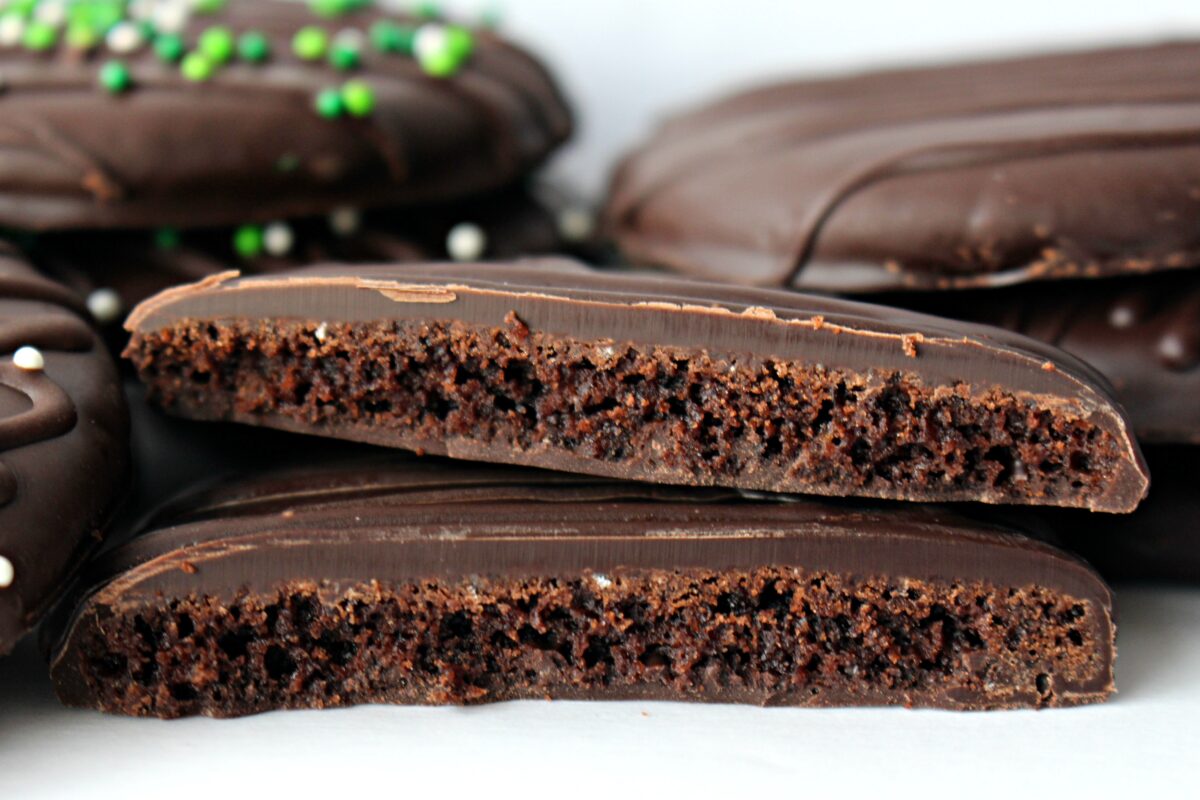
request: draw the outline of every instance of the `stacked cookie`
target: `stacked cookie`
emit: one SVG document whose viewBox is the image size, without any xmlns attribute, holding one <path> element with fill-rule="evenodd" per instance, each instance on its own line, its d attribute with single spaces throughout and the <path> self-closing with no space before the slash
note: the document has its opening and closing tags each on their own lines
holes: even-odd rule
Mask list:
<svg viewBox="0 0 1200 800">
<path fill-rule="evenodd" d="M 1200 579 L 1200 550 L 1194 536 L 1195 446 L 1200 439 L 1200 231 L 1194 221 L 1200 206 L 1200 117 L 1195 86 L 1200 45 L 1182 43 L 772 85 L 735 96 L 669 121 L 649 143 L 625 161 L 614 182 L 607 215 L 625 254 L 635 261 L 736 283 L 845 294 L 1006 328 L 1057 346 L 1087 361 L 1110 381 L 1148 452 L 1158 488 L 1133 518 L 1053 520 L 1078 548 L 1118 577 Z"/>
<path fill-rule="evenodd" d="M 1112 597 L 1092 567 L 1051 543 L 1039 519 L 1012 509 L 1056 509 L 1093 518 L 1133 513 L 1149 486 L 1132 419 L 1087 362 L 1042 341 L 973 322 L 799 292 L 812 254 L 826 253 L 819 236 L 856 190 L 886 177 L 988 167 L 1014 150 L 998 134 L 1021 125 L 955 124 L 948 154 L 929 144 L 958 87 L 977 81 L 931 72 L 928 107 L 895 96 L 894 79 L 773 88 L 670 124 L 660 140 L 630 162 L 613 192 L 613 217 L 625 245 L 641 261 L 707 270 L 708 283 L 653 272 L 600 272 L 561 257 L 480 264 L 478 246 L 456 253 L 465 263 L 244 267 L 344 205 L 458 203 L 512 183 L 531 170 L 568 131 L 562 100 L 534 61 L 489 33 L 407 18 L 397 21 L 359 3 L 236 4 L 185 19 L 177 48 L 161 24 L 123 58 L 16 56 L 6 119 L 25 120 L 0 212 L 25 229 L 228 227 L 236 247 L 208 252 L 198 281 L 169 287 L 140 303 L 124 321 L 145 400 L 183 421 L 166 426 L 187 453 L 187 426 L 236 445 L 217 458 L 258 474 L 219 480 L 155 509 L 135 533 L 91 560 L 45 630 L 53 680 L 66 703 L 132 715 L 228 715 L 359 702 L 454 703 L 536 697 L 679 699 L 793 705 L 898 704 L 962 709 L 1063 706 L 1104 700 L 1112 692 L 1115 654 Z M 812 271 L 846 283 L 840 289 L 900 288 L 873 274 L 852 236 Z M 917 272 L 903 259 L 907 222 L 862 247 L 896 247 L 874 271 L 883 277 Z M 83 232 L 34 243 L 41 261 L 77 269 Z M 976 95 L 1008 110 L 1029 89 L 1016 78 Z M 953 194 L 906 195 L 906 215 Z M 788 151 L 808 137 L 825 149 L 808 161 Z M 1078 138 L 1074 128 L 1038 153 L 1061 155 Z M 869 208 L 871 228 L 893 204 L 886 197 Z M 104 23 L 106 49 L 128 19 Z M 250 437 L 249 428 L 273 429 L 278 439 Z M 782 283 L 788 288 L 737 287 L 734 283 Z"/>
<path fill-rule="evenodd" d="M 134 303 L 156 290 L 233 268 L 246 272 L 273 271 L 317 260 L 392 261 L 437 258 L 509 257 L 552 249 L 558 241 L 556 221 L 527 190 L 527 177 L 571 132 L 571 116 L 554 82 L 535 59 L 488 29 L 452 23 L 430 6 L 409 15 L 386 14 L 365 1 L 313 2 L 147 0 L 143 2 L 13 3 L 3 14 L 10 41 L 0 51 L 4 91 L 0 172 L 0 224 L 40 267 L 86 295 L 92 312 L 103 322 L 119 322 Z"/>
</svg>

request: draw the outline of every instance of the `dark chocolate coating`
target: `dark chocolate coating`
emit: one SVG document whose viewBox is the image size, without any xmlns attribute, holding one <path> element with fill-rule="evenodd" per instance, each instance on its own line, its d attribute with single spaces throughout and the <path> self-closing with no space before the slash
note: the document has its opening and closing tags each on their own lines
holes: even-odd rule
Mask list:
<svg viewBox="0 0 1200 800">
<path fill-rule="evenodd" d="M 0 588 L 0 654 L 4 654 L 42 617 L 84 558 L 98 545 L 106 526 L 115 511 L 128 477 L 128 418 L 115 366 L 84 318 L 77 299 L 66 289 L 37 275 L 6 246 L 0 243 L 0 400 L 0 555 L 13 566 L 12 585 Z M 26 345 L 38 348 L 44 359 L 43 370 L 24 370 L 12 363 L 13 352 Z"/>
<path fill-rule="evenodd" d="M 517 469 L 458 464 L 432 459 L 383 458 L 277 473 L 223 485 L 188 497 L 129 542 L 93 562 L 57 625 L 50 667 L 60 698 L 69 705 L 95 707 L 87 681 L 78 671 L 85 657 L 78 649 L 99 608 L 120 612 L 141 603 L 162 604 L 178 597 L 201 596 L 228 604 L 247 594 L 271 596 L 282 586 L 313 581 L 323 597 L 335 597 L 372 580 L 388 586 L 423 580 L 600 574 L 615 576 L 646 570 L 739 570 L 771 565 L 866 578 L 985 582 L 993 586 L 1061 592 L 1093 606 L 1098 667 L 1086 684 L 1055 679 L 1055 690 L 1064 704 L 1099 699 L 1112 690 L 1111 594 L 1103 582 L 1082 560 L 1010 528 L 972 520 L 939 506 L 875 506 L 792 498 L 785 502 L 748 501 L 728 490 L 689 490 Z M 965 692 L 947 698 L 922 698 L 922 704 L 975 708 L 988 703 L 988 695 Z M 819 705 L 904 701 L 883 694 L 826 694 Z M 797 701 L 731 688 L 712 698 L 763 703 Z M 678 699 L 669 687 L 648 686 L 640 698 Z M 1017 689 L 1009 702 L 1018 705 L 1037 702 Z"/>
<path fill-rule="evenodd" d="M 1045 286 L 1012 287 L 950 294 L 940 293 L 892 295 L 885 300 L 922 311 L 1003 327 L 1062 348 L 1092 365 L 1105 375 L 1132 420 L 1137 437 L 1144 442 L 1200 444 L 1200 271 L 1191 271 L 1098 281 L 1071 281 L 1048 291 Z"/>
<path fill-rule="evenodd" d="M 31 230 L 127 227 L 227 225 L 323 213 L 343 204 L 358 207 L 443 201 L 505 186 L 538 164 L 571 133 L 571 117 L 555 84 L 533 57 L 489 31 L 476 31 L 474 51 L 458 74 L 444 79 L 427 76 L 412 57 L 363 48 L 360 70 L 336 71 L 325 58 L 304 62 L 292 53 L 292 36 L 303 26 L 317 25 L 334 34 L 349 27 L 365 31 L 382 14 L 368 8 L 328 19 L 311 12 L 305 3 L 233 0 L 217 14 L 193 16 L 183 36 L 189 47 L 207 26 L 225 25 L 236 35 L 254 29 L 270 40 L 270 56 L 263 65 L 234 60 L 201 83 L 183 79 L 178 64 L 162 62 L 148 45 L 125 57 L 134 86 L 115 96 L 97 85 L 99 66 L 114 55 L 103 48 L 84 56 L 64 45 L 46 54 L 15 47 L 0 54 L 0 224 Z M 375 92 L 375 110 L 367 117 L 322 118 L 313 107 L 317 93 L 353 78 L 367 82 Z"/>
<path fill-rule="evenodd" d="M 1001 286 L 1024 281 L 1190 267 L 1200 263 L 1200 229 L 1194 224 L 1200 201 L 1200 43 L 1179 44 L 1056 55 L 784 83 L 748 91 L 674 118 L 622 164 L 613 181 L 607 217 L 619 243 L 632 261 L 739 283 L 849 292 Z"/>
<path fill-rule="evenodd" d="M 592 273 L 574 262 L 550 259 L 516 264 L 318 267 L 270 276 L 240 277 L 232 273 L 164 292 L 140 305 L 125 323 L 134 336 L 197 320 L 298 321 L 311 324 L 389 321 L 448 321 L 505 330 L 516 318 L 526 330 L 579 341 L 648 348 L 692 348 L 735 365 L 739 359 L 795 361 L 858 374 L 905 372 L 930 390 L 941 386 L 975 397 L 1000 389 L 1050 412 L 1092 422 L 1115 440 L 1121 459 L 1109 483 L 1086 503 L 1095 510 L 1130 511 L 1144 494 L 1149 479 L 1124 414 L 1111 398 L 1105 382 L 1091 367 L 1059 350 L 1007 331 L 843 300 L 690 282 L 651 275 Z M 335 417 L 303 422 L 235 410 L 230 419 L 463 457 L 650 480 L 681 481 L 666 463 L 640 475 L 629 475 L 617 465 L 551 447 L 534 446 L 522 453 L 465 438 L 413 441 L 384 428 L 361 427 Z M 950 493 L 937 499 L 1000 501 L 998 496 Z M 616 357 L 612 346 L 591 355 L 598 362 Z M 806 486 L 803 491 L 834 492 L 833 487 Z M 184 408 L 177 411 L 203 416 L 202 409 Z"/>
</svg>

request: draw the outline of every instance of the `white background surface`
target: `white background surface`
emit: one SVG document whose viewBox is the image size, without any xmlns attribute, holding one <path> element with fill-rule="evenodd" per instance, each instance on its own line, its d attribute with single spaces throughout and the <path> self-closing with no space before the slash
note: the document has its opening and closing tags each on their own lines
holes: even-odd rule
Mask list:
<svg viewBox="0 0 1200 800">
<path fill-rule="evenodd" d="M 58 708 L 37 655 L 28 645 L 0 664 L 0 792 L 6 797 L 415 797 L 661 797 L 728 795 L 739 798 L 960 796 L 965 797 L 1200 797 L 1200 590 L 1121 590 L 1118 696 L 1106 705 L 1061 711 L 966 714 L 888 710 L 823 711 L 640 703 L 516 703 L 468 709 L 367 707 L 334 711 L 276 713 L 236 721 L 186 720 L 168 723 L 107 717 Z M 793 0 L 507 0 L 505 27 L 547 55 L 580 110 L 581 133 L 551 170 L 586 191 L 597 192 L 615 154 L 642 135 L 661 114 L 764 76 L 1062 46 L 1141 41 L 1200 32 L 1200 2 L 1043 0 L 1036 2 Z"/>
</svg>

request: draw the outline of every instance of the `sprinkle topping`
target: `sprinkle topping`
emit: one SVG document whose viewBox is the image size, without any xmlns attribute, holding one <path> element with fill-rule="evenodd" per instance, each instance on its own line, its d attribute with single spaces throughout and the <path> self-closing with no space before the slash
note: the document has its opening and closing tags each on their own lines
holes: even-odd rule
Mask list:
<svg viewBox="0 0 1200 800">
<path fill-rule="evenodd" d="M 31 346 L 22 346 L 16 350 L 13 356 L 13 361 L 14 365 L 23 370 L 30 371 L 40 371 L 44 369 L 45 365 L 44 357 L 40 350 Z"/>
<path fill-rule="evenodd" d="M 215 65 L 220 65 L 226 63 L 233 57 L 235 50 L 235 43 L 234 36 L 228 28 L 221 26 L 214 26 L 206 30 L 201 34 L 197 43 L 197 50 L 204 55 Z"/>
<path fill-rule="evenodd" d="M 476 261 L 482 257 L 486 249 L 487 241 L 486 234 L 478 225 L 468 222 L 456 224 L 449 232 L 446 241 L 446 249 L 449 256 L 455 261 L 464 262 Z"/>
<path fill-rule="evenodd" d="M 144 38 L 141 26 L 135 22 L 126 21 L 115 24 L 105 36 L 105 43 L 108 48 L 115 53 L 122 54 L 132 53 L 144 44 Z"/>
<path fill-rule="evenodd" d="M 251 259 L 260 255 L 263 251 L 263 229 L 256 225 L 245 225 L 238 228 L 235 232 L 233 241 L 234 249 L 242 258 Z"/>
<path fill-rule="evenodd" d="M 100 288 L 91 292 L 86 299 L 87 308 L 97 322 L 103 325 L 110 324 L 118 320 L 121 314 L 123 306 L 119 294 L 111 288 Z"/>
<path fill-rule="evenodd" d="M 193 51 L 184 57 L 181 66 L 181 73 L 185 79 L 194 82 L 202 82 L 208 80 L 213 74 L 215 67 L 211 60 L 204 53 Z"/>
<path fill-rule="evenodd" d="M 132 84 L 132 78 L 128 67 L 120 61 L 109 61 L 102 66 L 99 73 L 99 82 L 102 88 L 113 94 L 119 94 L 129 89 Z"/>
<path fill-rule="evenodd" d="M 13 563 L 6 557 L 0 555 L 0 589 L 7 588 L 13 584 L 15 577 L 15 569 Z"/>
<path fill-rule="evenodd" d="M 49 50 L 57 44 L 58 38 L 58 30 L 54 25 L 40 20 L 33 20 L 25 26 L 22 42 L 27 49 L 40 52 Z"/>
<path fill-rule="evenodd" d="M 256 31 L 250 31 L 241 35 L 238 41 L 238 53 L 241 59 L 251 63 L 261 63 L 267 60 L 270 54 L 270 45 L 265 35 Z"/>
<path fill-rule="evenodd" d="M 363 117 L 368 116 L 373 112 L 375 104 L 375 97 L 373 89 L 366 82 L 359 80 L 346 81 L 341 90 L 341 101 L 347 113 L 355 117 Z"/>
<path fill-rule="evenodd" d="M 317 60 L 324 56 L 328 48 L 328 35 L 322 28 L 315 26 L 306 26 L 298 31 L 294 36 L 292 42 L 293 51 L 297 57 L 303 60 Z"/>
<path fill-rule="evenodd" d="M 329 216 L 329 224 L 333 232 L 341 236 L 351 236 L 361 228 L 361 217 L 359 211 L 352 207 L 341 207 L 334 210 Z"/>
<path fill-rule="evenodd" d="M 266 226 L 263 232 L 263 247 L 269 255 L 280 257 L 284 256 L 291 251 L 294 243 L 294 235 L 290 226 L 283 222 L 275 222 Z"/>
<path fill-rule="evenodd" d="M 156 55 L 164 62 L 173 63 L 179 61 L 183 56 L 186 49 L 182 37 L 174 33 L 165 33 L 156 37 L 153 45 Z"/>
</svg>

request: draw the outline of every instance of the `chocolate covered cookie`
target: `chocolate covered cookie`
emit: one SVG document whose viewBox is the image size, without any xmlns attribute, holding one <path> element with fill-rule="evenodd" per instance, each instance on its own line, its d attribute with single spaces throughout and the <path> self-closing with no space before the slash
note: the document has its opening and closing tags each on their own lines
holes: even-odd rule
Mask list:
<svg viewBox="0 0 1200 800">
<path fill-rule="evenodd" d="M 95 549 L 117 507 L 128 477 L 128 417 L 113 362 L 85 320 L 86 311 L 70 291 L 36 274 L 5 245 L 0 242 L 0 655 L 4 654 L 43 616 L 85 556 Z"/>
<path fill-rule="evenodd" d="M 69 705 L 140 716 L 233 716 L 283 708 L 317 708 L 366 703 L 476 703 L 522 698 L 682 700 L 818 706 L 887 704 L 965 709 L 1065 706 L 1104 700 L 1113 690 L 1114 629 L 1109 591 L 1086 563 L 1017 532 L 928 507 L 874 508 L 811 501 L 749 502 L 729 490 L 684 490 L 549 473 L 426 461 L 387 461 L 265 476 L 202 493 L 90 567 L 71 612 L 60 621 L 50 663 L 57 693 Z"/>
<path fill-rule="evenodd" d="M 1051 278 L 1144 272 L 1200 265 L 1200 120 L 1200 43 L 1074 53 L 779 84 L 746 92 L 674 118 L 623 164 L 613 180 L 608 214 L 619 244 L 634 263 L 651 264 L 735 283 L 800 287 L 838 292 L 987 287 Z"/>
<path fill-rule="evenodd" d="M 573 261 L 549 260 L 519 264 L 319 267 L 257 278 L 227 274 L 165 292 L 141 304 L 126 322 L 132 338 L 127 352 L 154 402 L 183 417 L 242 422 L 465 458 L 667 483 L 917 500 L 965 500 L 1069 506 L 1116 512 L 1132 511 L 1146 491 L 1147 475 L 1127 420 L 1094 370 L 1064 352 L 1007 332 L 881 307 L 770 290 L 744 290 L 654 276 L 593 273 Z"/>
<path fill-rule="evenodd" d="M 18 3 L 4 12 L 5 29 L 19 33 L 17 45 L 0 47 L 0 225 L 37 230 L 80 228 L 235 225 L 327 213 L 337 208 L 447 201 L 508 185 L 542 161 L 571 131 L 570 115 L 554 82 L 532 56 L 489 30 L 469 28 L 435 16 L 386 15 L 369 2 L 276 2 L 265 0 L 196 3 L 172 2 L 68 4 L 64 19 L 47 22 L 37 3 Z"/>
</svg>

